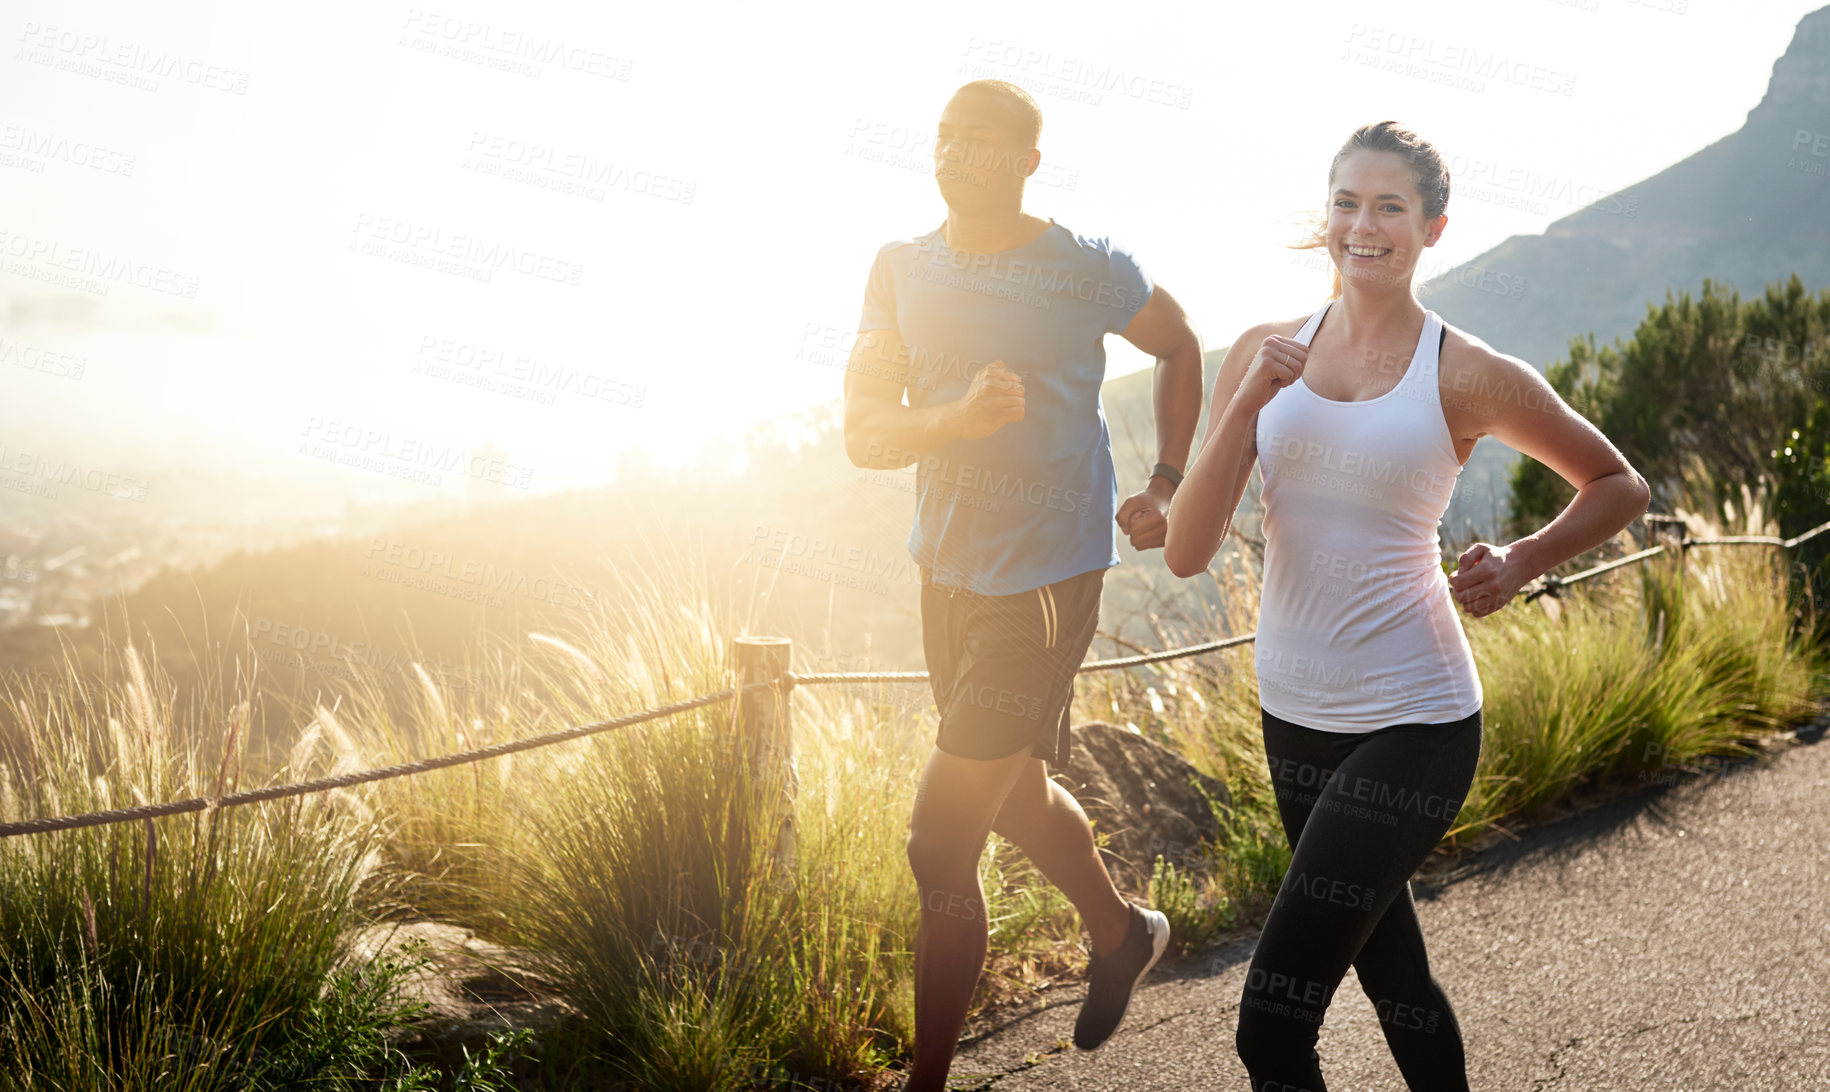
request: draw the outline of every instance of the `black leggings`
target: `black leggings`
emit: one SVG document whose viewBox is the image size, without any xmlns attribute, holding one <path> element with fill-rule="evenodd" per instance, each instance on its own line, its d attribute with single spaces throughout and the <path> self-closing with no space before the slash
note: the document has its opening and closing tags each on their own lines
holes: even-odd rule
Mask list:
<svg viewBox="0 0 1830 1092">
<path fill-rule="evenodd" d="M 1265 746 L 1281 819 L 1293 852 L 1290 867 L 1265 923 L 1247 976 L 1236 1039 L 1237 1050 L 1250 1075 L 1253 1092 L 1326 1092 L 1315 1047 L 1325 1010 L 1351 963 L 1378 1014 L 1384 1036 L 1412 1092 L 1468 1092 L 1461 1035 L 1448 999 L 1430 971 L 1408 880 L 1452 825 L 1473 778 L 1481 746 L 1481 711 L 1456 722 L 1396 725 L 1368 733 L 1327 732 L 1295 725 L 1261 709 Z"/>
</svg>

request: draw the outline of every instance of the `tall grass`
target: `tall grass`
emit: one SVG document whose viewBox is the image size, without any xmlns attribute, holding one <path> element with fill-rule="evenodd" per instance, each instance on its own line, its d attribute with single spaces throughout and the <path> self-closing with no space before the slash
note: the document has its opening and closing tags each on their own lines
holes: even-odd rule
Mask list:
<svg viewBox="0 0 1830 1092">
<path fill-rule="evenodd" d="M 793 695 L 799 786 L 791 873 L 772 871 L 773 829 L 762 800 L 783 787 L 759 778 L 744 761 L 730 702 L 531 753 L 383 784 L 376 799 L 392 833 L 385 858 L 394 874 L 393 912 L 456 921 L 526 950 L 539 978 L 557 987 L 579 1016 L 590 1052 L 616 1077 L 653 1089 L 748 1088 L 762 1072 L 837 1078 L 872 1072 L 900 1050 L 909 1033 L 910 942 L 917 903 L 902 851 L 916 768 L 915 731 L 880 694 L 801 691 Z M 486 668 L 455 696 L 424 678 L 421 714 L 402 725 L 389 717 L 382 689 L 372 688 L 349 715 L 366 747 L 390 759 L 441 752 L 605 718 L 730 686 L 733 611 L 710 600 L 703 578 L 678 566 L 658 575 L 630 574 L 593 612 L 481 658 Z"/>
<path fill-rule="evenodd" d="M 927 693 L 892 687 L 798 687 L 791 696 L 797 767 L 793 860 L 776 861 L 773 805 L 784 785 L 745 762 L 729 705 L 717 705 L 576 742 L 344 792 L 123 826 L 0 841 L 0 1088 L 430 1087 L 435 1077 L 390 1055 L 385 1033 L 413 1021 L 399 962 L 349 963 L 344 936 L 373 918 L 437 918 L 514 946 L 575 1012 L 564 1039 L 604 1082 L 667 1091 L 874 1078 L 910 1045 L 916 893 L 903 851 L 917 777 L 934 729 Z M 351 703 L 305 710 L 296 742 L 258 770 L 248 765 L 247 686 L 214 717 L 174 723 L 172 695 L 135 650 L 58 692 L 9 691 L 26 727 L 0 738 L 0 811 L 7 819 L 198 795 L 516 739 L 728 687 L 739 609 L 713 600 L 704 575 L 676 558 L 632 575 L 569 624 L 479 650 L 466 686 L 448 690 L 420 671 L 410 704 L 373 675 Z M 1555 611 L 1522 602 L 1467 626 L 1487 695 L 1482 763 L 1451 842 L 1552 809 L 1578 792 L 1627 784 L 1704 755 L 1738 752 L 1815 707 L 1825 665 L 1791 636 L 1782 561 L 1764 547 L 1698 547 L 1684 560 L 1628 568 L 1565 592 Z M 1230 791 L 1215 844 L 1155 868 L 1149 890 L 1190 946 L 1257 919 L 1289 863 L 1263 757 L 1249 647 L 1078 680 L 1076 720 L 1112 719 L 1179 751 Z M 981 866 L 992 924 L 992 961 L 978 1000 L 988 1006 L 1076 971 L 1084 954 L 1073 909 L 1009 846 L 994 838 Z M 1190 617 L 1167 608 L 1151 619 L 1158 646 L 1251 630 L 1258 582 L 1241 564 L 1217 573 L 1218 604 Z M 1735 531 L 1760 530 L 1758 511 L 1746 510 Z"/>
<path fill-rule="evenodd" d="M 379 833 L 361 796 L 342 791 L 267 805 L 0 840 L 0 1089 L 256 1089 L 308 1077 L 331 1089 L 371 1068 L 377 1058 L 350 1052 L 351 1043 L 379 1048 L 379 1039 L 361 1034 L 412 1016 L 384 988 L 392 966 L 343 967 L 341 935 L 356 913 L 354 893 L 378 862 Z M 0 812 L 7 820 L 222 793 L 242 785 L 247 702 L 234 704 L 217 720 L 173 723 L 171 694 L 132 646 L 107 661 L 102 677 L 55 689 L 15 688 L 5 694 L 22 727 L 0 739 Z M 315 721 L 275 777 L 308 776 L 359 761 L 333 718 Z"/>
<path fill-rule="evenodd" d="M 1464 840 L 1514 816 L 1532 818 L 1579 790 L 1643 783 L 1651 774 L 1707 756 L 1755 754 L 1759 741 L 1815 712 L 1824 696 L 1825 653 L 1799 636 L 1789 611 L 1785 553 L 1764 545 L 1694 546 L 1681 555 L 1665 554 L 1569 590 L 1555 605 L 1504 610 L 1468 626 L 1486 693 L 1483 753 L 1475 787 L 1451 834 Z M 1745 498 L 1739 519 L 1732 508 L 1719 517 L 1683 512 L 1696 538 L 1776 534 L 1753 498 Z"/>
</svg>

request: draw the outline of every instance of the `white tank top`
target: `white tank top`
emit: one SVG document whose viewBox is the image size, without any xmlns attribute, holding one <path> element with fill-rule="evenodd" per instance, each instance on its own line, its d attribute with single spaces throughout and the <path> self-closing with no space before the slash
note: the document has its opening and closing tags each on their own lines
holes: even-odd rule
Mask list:
<svg viewBox="0 0 1830 1092">
<path fill-rule="evenodd" d="M 1442 723 L 1464 719 L 1482 706 L 1483 690 L 1441 563 L 1440 525 L 1461 468 L 1443 412 L 1438 384 L 1440 318 L 1427 310 L 1421 338 L 1397 387 L 1373 399 L 1343 403 L 1314 394 L 1302 379 L 1276 393 L 1259 414 L 1256 435 L 1263 480 L 1264 573 L 1254 657 L 1262 707 L 1278 717 L 1322 731 L 1366 732 L 1401 723 Z M 1308 345 L 1332 302 L 1313 314 L 1295 339 Z"/>
</svg>

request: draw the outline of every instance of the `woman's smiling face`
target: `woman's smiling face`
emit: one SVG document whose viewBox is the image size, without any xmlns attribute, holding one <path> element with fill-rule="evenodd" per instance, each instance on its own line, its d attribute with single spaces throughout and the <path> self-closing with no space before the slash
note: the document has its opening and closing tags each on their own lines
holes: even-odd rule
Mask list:
<svg viewBox="0 0 1830 1092">
<path fill-rule="evenodd" d="M 1340 160 L 1331 182 L 1326 233 L 1327 248 L 1344 281 L 1366 288 L 1408 286 L 1422 250 L 1438 240 L 1447 217 L 1426 222 L 1414 171 L 1404 157 L 1389 151 L 1360 149 Z"/>
</svg>

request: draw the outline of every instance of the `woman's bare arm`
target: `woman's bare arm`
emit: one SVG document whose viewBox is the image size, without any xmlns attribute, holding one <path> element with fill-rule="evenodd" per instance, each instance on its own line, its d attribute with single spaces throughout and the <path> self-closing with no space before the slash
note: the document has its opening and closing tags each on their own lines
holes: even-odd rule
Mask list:
<svg viewBox="0 0 1830 1092">
<path fill-rule="evenodd" d="M 1468 389 L 1502 394 L 1464 399 L 1462 404 L 1481 431 L 1555 471 L 1578 491 L 1570 503 L 1546 526 L 1505 546 L 1477 542 L 1462 554 L 1450 583 L 1453 596 L 1469 615 L 1479 617 L 1499 609 L 1527 583 L 1560 564 L 1607 541 L 1646 511 L 1650 496 L 1649 485 L 1599 429 L 1569 406 L 1528 362 L 1501 353 L 1452 329 L 1445 347 L 1445 363 L 1452 361 L 1454 372 L 1469 377 Z"/>
<path fill-rule="evenodd" d="M 1306 358 L 1306 347 L 1284 336 L 1302 324 L 1298 322 L 1256 326 L 1235 340 L 1222 363 L 1211 400 L 1208 431 L 1171 503 L 1164 561 L 1175 575 L 1185 578 L 1204 571 L 1225 538 L 1257 458 L 1256 432 L 1258 413 L 1276 392 L 1294 382 Z"/>
</svg>

